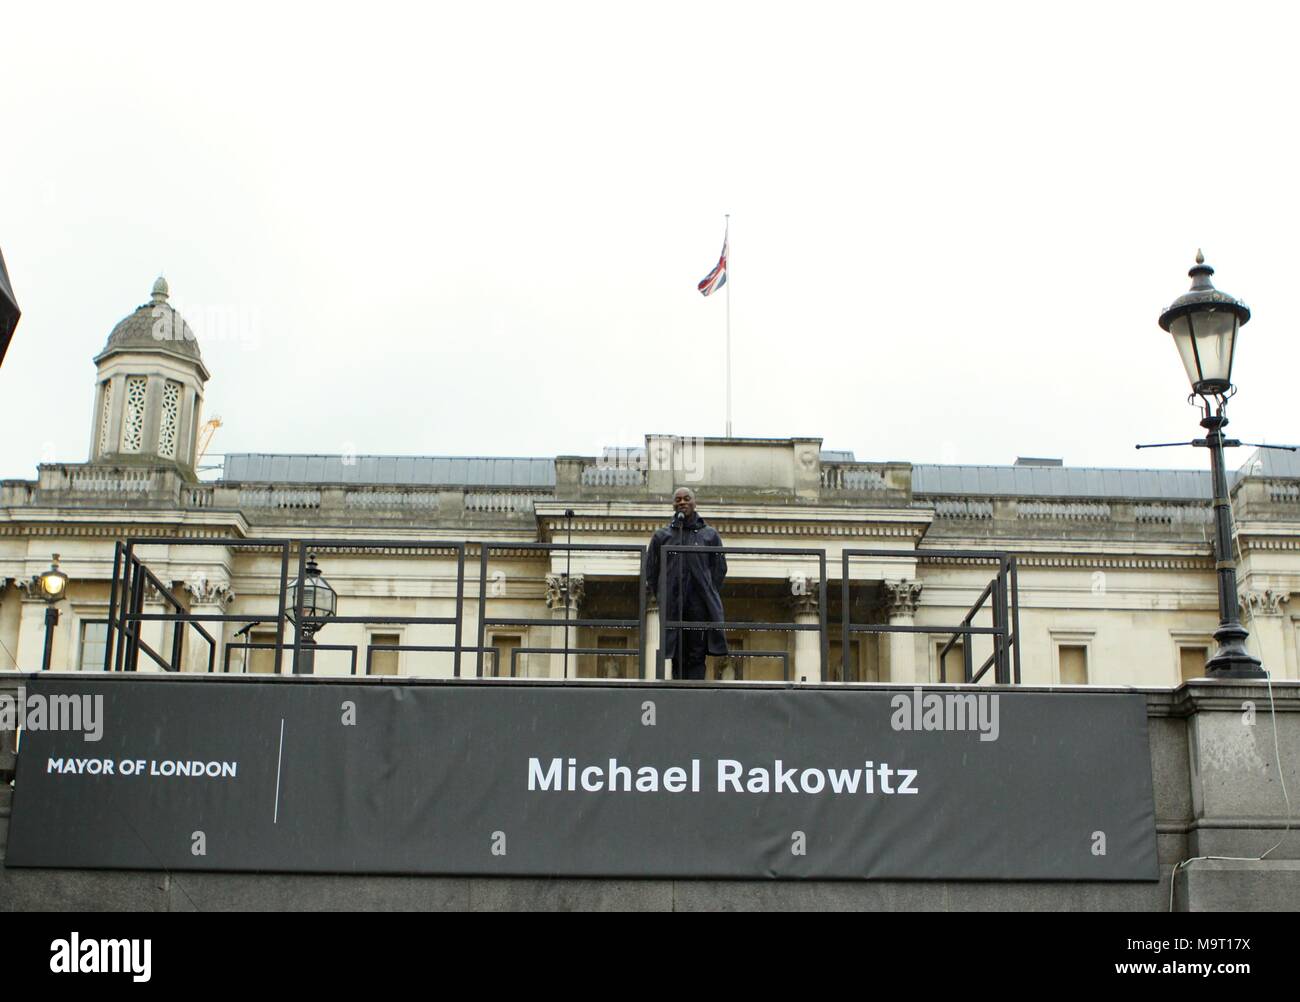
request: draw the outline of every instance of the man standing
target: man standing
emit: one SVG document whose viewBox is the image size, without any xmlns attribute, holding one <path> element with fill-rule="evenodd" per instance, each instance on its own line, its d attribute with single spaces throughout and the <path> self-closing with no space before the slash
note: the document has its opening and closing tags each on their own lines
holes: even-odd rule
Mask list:
<svg viewBox="0 0 1300 1002">
<path fill-rule="evenodd" d="M 667 555 L 664 594 L 659 594 L 661 547 L 665 544 L 710 547 L 722 546 L 720 535 L 697 514 L 693 491 L 683 487 L 675 492 L 673 503 L 675 514 L 671 525 L 656 530 L 650 542 L 646 566 L 647 586 L 658 598 L 661 618 L 671 621 L 694 622 L 718 622 L 726 620 L 719 591 L 727 573 L 727 563 L 723 552 L 691 553 L 671 550 Z M 673 661 L 673 678 L 704 680 L 707 655 L 723 656 L 728 653 L 723 630 L 709 629 L 668 629 L 663 656 Z"/>
</svg>

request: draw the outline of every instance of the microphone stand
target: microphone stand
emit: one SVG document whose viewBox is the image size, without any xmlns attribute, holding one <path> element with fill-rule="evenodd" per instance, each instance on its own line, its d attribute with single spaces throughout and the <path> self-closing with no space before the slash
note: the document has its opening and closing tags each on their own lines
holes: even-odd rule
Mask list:
<svg viewBox="0 0 1300 1002">
<path fill-rule="evenodd" d="M 676 656 L 674 660 L 674 674 L 678 680 L 684 680 L 685 660 L 685 638 L 686 634 L 684 626 L 679 625 L 678 631 Z M 684 562 L 686 555 L 684 551 L 677 551 L 678 561 L 678 612 L 677 619 L 680 625 L 684 623 Z M 678 545 L 685 545 L 686 518 L 682 516 L 679 523 Z"/>
<path fill-rule="evenodd" d="M 260 622 L 251 622 L 240 630 L 236 632 L 235 636 L 238 637 L 242 635 L 251 635 L 251 632 L 254 627 L 262 624 Z M 247 661 L 249 648 L 245 646 L 242 660 L 241 673 L 247 674 Z M 247 642 L 251 643 L 251 640 Z"/>
<path fill-rule="evenodd" d="M 565 515 L 567 522 L 566 570 L 563 590 L 565 609 L 564 644 L 564 679 L 568 680 L 570 601 L 571 588 L 572 524 L 574 514 L 573 509 L 566 509 Z"/>
</svg>

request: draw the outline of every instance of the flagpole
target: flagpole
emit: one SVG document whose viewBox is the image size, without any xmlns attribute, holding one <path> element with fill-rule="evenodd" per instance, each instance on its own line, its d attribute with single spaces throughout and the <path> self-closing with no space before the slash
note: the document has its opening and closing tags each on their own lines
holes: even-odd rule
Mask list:
<svg viewBox="0 0 1300 1002">
<path fill-rule="evenodd" d="M 726 436 L 729 440 L 732 436 L 731 364 L 731 334 L 730 311 L 731 267 L 731 258 L 729 244 L 729 214 L 725 214 L 726 223 L 724 230 L 724 245 L 727 249 L 726 274 L 726 287 L 727 291 L 726 306 Z"/>
</svg>

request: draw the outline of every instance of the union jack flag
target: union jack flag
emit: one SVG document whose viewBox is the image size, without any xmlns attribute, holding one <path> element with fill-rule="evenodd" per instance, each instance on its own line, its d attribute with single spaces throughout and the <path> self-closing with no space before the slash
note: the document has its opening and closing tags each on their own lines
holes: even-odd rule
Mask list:
<svg viewBox="0 0 1300 1002">
<path fill-rule="evenodd" d="M 712 271 L 702 280 L 698 284 L 698 290 L 704 296 L 708 296 L 725 285 L 727 280 L 728 242 L 728 237 L 724 233 L 724 243 L 719 261 Z"/>
</svg>

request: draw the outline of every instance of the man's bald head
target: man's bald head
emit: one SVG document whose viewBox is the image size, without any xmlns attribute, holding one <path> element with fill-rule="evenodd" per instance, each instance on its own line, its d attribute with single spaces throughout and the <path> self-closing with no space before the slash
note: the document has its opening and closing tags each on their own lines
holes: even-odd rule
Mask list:
<svg viewBox="0 0 1300 1002">
<path fill-rule="evenodd" d="M 674 511 L 683 513 L 688 519 L 694 514 L 696 509 L 694 491 L 688 487 L 680 487 L 675 491 L 673 502 Z"/>
</svg>

